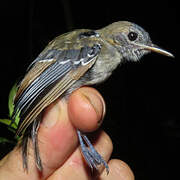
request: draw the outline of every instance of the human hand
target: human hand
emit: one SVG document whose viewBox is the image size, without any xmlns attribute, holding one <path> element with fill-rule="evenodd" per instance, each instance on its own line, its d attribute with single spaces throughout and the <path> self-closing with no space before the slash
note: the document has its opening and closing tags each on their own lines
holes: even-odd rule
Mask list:
<svg viewBox="0 0 180 180">
<path fill-rule="evenodd" d="M 44 179 L 49 180 L 61 179 L 70 180 L 76 179 L 80 180 L 91 179 L 95 179 L 95 177 L 100 180 L 112 179 L 115 180 L 130 180 L 134 179 L 133 174 L 127 164 L 117 159 L 113 159 L 109 160 L 112 152 L 113 146 L 110 138 L 103 130 L 99 131 L 93 144 L 97 150 L 108 163 L 110 170 L 109 174 L 107 176 L 106 170 L 101 166 L 98 173 L 92 173 L 90 169 L 84 160 L 80 151 L 76 128 L 84 132 L 90 132 L 96 130 L 102 122 L 103 117 L 105 113 L 105 104 L 102 97 L 94 88 L 84 87 L 74 91 L 67 102 L 65 99 L 58 100 L 49 106 L 43 113 L 43 119 L 38 134 L 39 146 L 43 167 L 43 172 L 38 171 L 34 162 L 34 154 L 31 142 L 29 143 L 28 154 L 28 172 L 24 171 L 22 164 L 21 149 L 17 147 L 0 161 L 0 179 L 27 180 L 29 179 L 34 180 Z"/>
</svg>

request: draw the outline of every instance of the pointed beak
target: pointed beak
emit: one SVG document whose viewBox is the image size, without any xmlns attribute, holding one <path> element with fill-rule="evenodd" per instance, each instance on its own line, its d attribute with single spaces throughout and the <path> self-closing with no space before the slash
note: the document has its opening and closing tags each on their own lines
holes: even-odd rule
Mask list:
<svg viewBox="0 0 180 180">
<path fill-rule="evenodd" d="M 158 53 L 166 56 L 174 58 L 174 55 L 171 53 L 157 46 L 157 45 L 152 44 L 150 45 L 141 45 L 141 46 L 143 49 Z"/>
</svg>

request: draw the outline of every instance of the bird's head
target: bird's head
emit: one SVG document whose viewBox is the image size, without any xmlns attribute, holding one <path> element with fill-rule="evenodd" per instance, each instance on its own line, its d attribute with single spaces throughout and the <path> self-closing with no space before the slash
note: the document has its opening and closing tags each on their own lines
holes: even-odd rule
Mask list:
<svg viewBox="0 0 180 180">
<path fill-rule="evenodd" d="M 120 21 L 109 25 L 102 29 L 101 30 L 103 35 L 106 40 L 118 49 L 118 50 L 125 59 L 131 61 L 137 61 L 144 55 L 152 51 L 155 52 L 168 56 L 173 57 L 173 55 L 169 52 L 165 50 L 164 50 L 157 46 L 153 44 L 148 33 L 142 28 L 136 24 L 125 21 Z"/>
</svg>

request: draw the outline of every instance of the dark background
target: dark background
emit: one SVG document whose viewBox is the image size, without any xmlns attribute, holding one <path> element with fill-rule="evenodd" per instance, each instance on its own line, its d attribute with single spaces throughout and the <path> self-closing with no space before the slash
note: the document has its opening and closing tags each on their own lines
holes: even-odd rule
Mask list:
<svg viewBox="0 0 180 180">
<path fill-rule="evenodd" d="M 179 37 L 178 6 L 178 1 L 122 1 L 115 0 L 107 1 L 85 1 L 56 0 L 46 1 L 42 0 L 20 1 L 7 1 L 1 2 L 0 16 L 1 38 L 0 79 L 0 118 L 4 118 L 8 117 L 8 112 L 7 103 L 9 90 L 18 78 L 22 76 L 29 63 L 39 54 L 51 39 L 58 35 L 77 28 L 84 28 L 97 29 L 107 25 L 115 21 L 126 20 L 136 23 L 146 29 L 150 34 L 153 42 L 173 53 L 177 57 L 173 59 L 156 54 L 150 54 L 146 56 L 139 63 L 127 63 L 121 66 L 105 84 L 97 87 L 104 97 L 107 104 L 107 112 L 103 127 L 106 132 L 111 136 L 114 146 L 113 158 L 118 158 L 128 163 L 134 172 L 136 179 L 179 179 L 180 133 L 180 122 L 177 116 L 179 107 L 178 94 L 178 78 Z M 0 131 L 0 136 L 5 135 L 4 128 L 2 125 Z"/>
</svg>

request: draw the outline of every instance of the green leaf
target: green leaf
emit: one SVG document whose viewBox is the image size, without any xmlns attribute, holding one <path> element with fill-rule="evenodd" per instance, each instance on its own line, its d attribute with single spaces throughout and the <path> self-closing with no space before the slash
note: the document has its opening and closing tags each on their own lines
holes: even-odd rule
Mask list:
<svg viewBox="0 0 180 180">
<path fill-rule="evenodd" d="M 20 112 L 19 110 L 15 118 L 15 122 L 12 124 L 15 124 L 16 128 L 17 129 L 20 119 L 19 115 L 20 117 Z"/>
<path fill-rule="evenodd" d="M 14 109 L 14 102 L 13 104 L 14 98 L 15 97 L 18 87 L 17 89 L 17 84 L 15 83 L 10 91 L 9 96 L 8 102 L 9 114 L 10 118 L 12 116 Z"/>
<path fill-rule="evenodd" d="M 9 119 L 0 119 L 0 123 L 2 123 L 9 126 L 11 122 L 11 120 Z"/>
<path fill-rule="evenodd" d="M 18 111 L 14 122 L 12 122 L 12 119 L 0 119 L 0 123 L 4 124 L 4 125 L 8 126 L 7 129 L 12 132 L 15 133 L 17 129 L 20 118 L 19 119 L 20 111 Z M 9 117 L 11 118 L 12 115 L 14 110 L 14 98 L 16 94 L 17 90 L 17 85 L 16 82 L 10 91 L 8 101 Z M 12 141 L 4 137 L 0 137 L 0 143 L 9 143 L 14 144 L 17 142 L 13 141 Z M 20 137 L 16 137 L 16 140 L 20 139 L 18 138 Z"/>
<path fill-rule="evenodd" d="M 17 88 L 17 83 L 15 83 L 10 91 L 9 95 L 8 104 L 9 111 L 9 115 L 11 118 L 14 111 L 14 98 L 16 94 L 18 87 Z M 16 116 L 15 118 L 15 122 L 14 122 L 11 124 L 10 125 L 11 128 L 9 129 L 14 128 L 15 130 L 17 129 L 20 118 L 19 119 L 20 112 L 21 111 L 19 111 Z"/>
<path fill-rule="evenodd" d="M 7 119 L 0 119 L 0 123 L 7 125 L 9 130 L 13 132 L 14 133 L 15 133 L 17 128 L 17 124 L 16 123 L 12 123 L 11 125 L 11 121 L 13 120 Z"/>
<path fill-rule="evenodd" d="M 3 137 L 0 137 L 0 143 L 7 143 L 14 144 L 15 146 L 16 142 Z"/>
<path fill-rule="evenodd" d="M 0 119 L 0 123 L 7 125 L 9 130 L 15 133 L 17 129 L 20 118 L 19 119 L 20 112 L 21 111 L 19 111 L 16 116 L 15 118 L 15 122 L 14 120 L 13 124 L 11 119 Z M 13 103 L 15 95 L 16 95 L 17 89 L 17 84 L 15 83 L 10 91 L 8 101 L 9 117 L 11 117 L 13 113 L 14 109 L 14 103 Z"/>
</svg>

